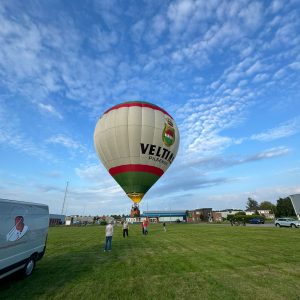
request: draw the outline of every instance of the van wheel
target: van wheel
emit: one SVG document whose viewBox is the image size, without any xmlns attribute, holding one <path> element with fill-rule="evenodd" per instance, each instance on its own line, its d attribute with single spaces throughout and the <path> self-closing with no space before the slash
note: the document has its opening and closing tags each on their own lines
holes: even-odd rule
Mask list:
<svg viewBox="0 0 300 300">
<path fill-rule="evenodd" d="M 296 225 L 295 224 L 291 224 L 292 229 L 293 228 L 296 228 Z"/>
<path fill-rule="evenodd" d="M 32 273 L 35 267 L 35 262 L 36 264 L 34 257 L 30 257 L 25 266 L 23 270 L 23 275 L 26 277 L 30 276 Z"/>
<path fill-rule="evenodd" d="M 281 227 L 280 224 L 279 225 L 277 222 L 276 227 Z"/>
</svg>

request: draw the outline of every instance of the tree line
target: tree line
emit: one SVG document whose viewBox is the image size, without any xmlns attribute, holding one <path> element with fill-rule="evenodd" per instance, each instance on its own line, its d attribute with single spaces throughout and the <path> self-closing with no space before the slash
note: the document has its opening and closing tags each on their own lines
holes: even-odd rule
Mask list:
<svg viewBox="0 0 300 300">
<path fill-rule="evenodd" d="M 246 210 L 252 210 L 256 212 L 259 210 L 268 210 L 272 212 L 276 217 L 289 217 L 296 216 L 291 200 L 289 197 L 285 197 L 287 198 L 279 198 L 277 201 L 276 205 L 268 201 L 264 201 L 260 203 L 259 203 L 255 200 L 252 198 L 248 198 L 246 206 Z"/>
</svg>

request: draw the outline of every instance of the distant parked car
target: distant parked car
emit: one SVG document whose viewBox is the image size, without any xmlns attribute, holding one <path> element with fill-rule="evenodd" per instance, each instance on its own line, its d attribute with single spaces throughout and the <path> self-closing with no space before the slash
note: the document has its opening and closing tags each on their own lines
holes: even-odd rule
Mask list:
<svg viewBox="0 0 300 300">
<path fill-rule="evenodd" d="M 264 224 L 264 219 L 258 218 L 252 218 L 254 219 L 250 219 L 249 222 L 251 224 Z"/>
<path fill-rule="evenodd" d="M 300 225 L 300 221 L 292 219 L 293 218 L 279 218 L 275 220 L 275 226 L 278 227 L 282 227 L 280 226 L 287 227 L 292 227 L 296 228 L 297 226 L 299 229 Z"/>
</svg>

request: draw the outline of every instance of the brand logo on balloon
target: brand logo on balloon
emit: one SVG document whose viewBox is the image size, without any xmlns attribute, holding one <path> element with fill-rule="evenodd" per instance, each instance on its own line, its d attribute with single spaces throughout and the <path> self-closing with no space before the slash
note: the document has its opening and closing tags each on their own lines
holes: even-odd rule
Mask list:
<svg viewBox="0 0 300 300">
<path fill-rule="evenodd" d="M 162 139 L 164 144 L 169 147 L 174 144 L 175 140 L 175 131 L 173 125 L 173 121 L 172 123 L 171 119 L 166 119 L 166 120 L 163 131 L 162 135 Z"/>
<path fill-rule="evenodd" d="M 145 154 L 149 156 L 149 160 L 152 160 L 158 162 L 167 166 L 168 164 L 172 163 L 175 157 L 173 153 L 167 149 L 156 145 L 150 144 L 146 144 L 142 143 L 140 144 L 141 148 L 141 152 L 143 155 Z"/>
</svg>

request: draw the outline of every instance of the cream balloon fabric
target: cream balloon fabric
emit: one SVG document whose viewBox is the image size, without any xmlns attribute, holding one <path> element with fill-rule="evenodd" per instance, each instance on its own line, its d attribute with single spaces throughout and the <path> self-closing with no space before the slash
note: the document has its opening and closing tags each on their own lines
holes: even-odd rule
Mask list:
<svg viewBox="0 0 300 300">
<path fill-rule="evenodd" d="M 164 110 L 158 106 L 145 102 L 135 101 L 122 103 L 107 110 L 97 122 L 94 134 L 94 144 L 99 157 L 105 167 L 132 200 L 136 203 L 140 202 L 144 195 L 159 178 L 163 175 L 175 158 L 179 147 L 179 134 L 177 126 L 172 117 Z"/>
</svg>

